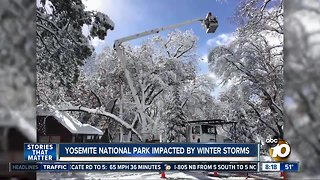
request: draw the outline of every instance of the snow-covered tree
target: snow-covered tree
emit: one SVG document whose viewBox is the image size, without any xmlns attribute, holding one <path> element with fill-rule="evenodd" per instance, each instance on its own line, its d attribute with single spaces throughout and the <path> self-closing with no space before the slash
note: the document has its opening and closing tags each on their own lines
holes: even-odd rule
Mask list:
<svg viewBox="0 0 320 180">
<path fill-rule="evenodd" d="M 70 88 L 72 83 L 76 83 L 80 74 L 79 66 L 83 65 L 85 59 L 91 56 L 91 55 L 94 50 L 92 46 L 90 45 L 89 40 L 96 37 L 102 39 L 104 39 L 107 34 L 107 30 L 113 30 L 114 24 L 109 18 L 108 16 L 100 12 L 90 11 L 86 11 L 84 5 L 81 0 L 62 1 L 54 0 L 37 0 L 36 21 L 36 42 L 37 52 L 36 56 L 37 60 L 37 80 L 41 90 L 45 85 L 49 88 L 56 87 L 65 87 Z M 82 30 L 83 26 L 90 26 L 90 35 L 87 37 L 83 35 Z M 51 94 L 40 90 L 38 93 L 38 101 L 40 101 L 39 97 Z"/>
<path fill-rule="evenodd" d="M 285 138 L 290 142 L 291 150 L 290 160 L 299 161 L 301 165 L 301 173 L 293 175 L 293 178 L 319 178 L 319 172 L 317 168 L 320 162 L 320 146 L 319 142 L 320 116 L 320 98 L 319 94 L 320 86 L 320 65 L 319 42 L 320 28 L 314 24 L 320 21 L 320 2 L 317 0 L 309 0 L 303 1 L 293 0 L 291 1 L 285 1 L 286 19 L 285 23 L 286 27 L 285 30 L 286 35 L 285 44 L 286 51 L 285 56 L 285 60 L 286 64 L 285 68 L 286 88 L 285 95 L 286 119 L 285 130 L 286 134 Z"/>
<path fill-rule="evenodd" d="M 35 102 L 34 98 L 35 82 L 35 78 L 34 74 L 35 70 L 35 61 L 34 56 L 35 52 L 34 39 L 34 24 L 32 23 L 34 19 L 34 12 L 35 8 L 32 0 L 28 0 L 24 1 L 1 1 L 0 16 L 0 66 L 0 120 L 3 125 L 12 124 L 16 127 L 31 140 L 36 140 L 35 134 L 36 132 L 34 127 L 35 125 L 35 110 L 33 106 Z M 31 134 L 31 136 L 27 136 L 27 134 Z"/>
<path fill-rule="evenodd" d="M 95 60 L 97 69 L 89 76 L 86 75 L 81 78 L 78 85 L 73 91 L 73 97 L 66 101 L 67 106 L 64 106 L 64 110 L 76 110 L 87 111 L 83 107 L 89 108 L 89 112 L 95 112 L 101 115 L 106 112 L 116 114 L 119 118 L 116 122 L 121 124 L 120 129 L 116 128 L 112 130 L 119 131 L 125 131 L 129 134 L 135 130 L 138 136 L 148 134 L 157 134 L 166 127 L 164 118 L 169 113 L 165 111 L 173 102 L 174 97 L 184 95 L 184 91 L 179 91 L 180 94 L 174 93 L 174 86 L 184 90 L 195 80 L 196 74 L 195 61 L 197 57 L 195 50 L 197 39 L 191 31 L 182 32 L 180 31 L 174 31 L 166 37 L 157 36 L 145 42 L 140 47 L 134 47 L 126 46 L 127 71 L 126 73 L 117 56 L 113 50 L 109 48 L 105 49 Z M 183 97 L 185 100 L 190 97 Z M 183 107 L 182 102 L 179 106 Z"/>
<path fill-rule="evenodd" d="M 170 109 L 168 113 L 167 114 L 167 120 L 166 124 L 167 128 L 166 130 L 167 136 L 167 141 L 170 142 L 185 142 L 186 134 L 187 119 L 186 118 L 183 111 L 182 107 L 182 103 L 179 90 L 178 84 L 174 84 L 173 99 L 169 107 Z"/>
<path fill-rule="evenodd" d="M 234 117 L 237 121 L 245 120 L 244 126 L 258 125 L 259 124 L 267 128 L 264 130 L 268 133 L 271 129 L 272 134 L 283 137 L 283 94 L 283 6 L 282 1 L 251 1 L 243 0 L 237 12 L 239 19 L 237 19 L 240 25 L 237 31 L 235 40 L 227 45 L 219 46 L 212 50 L 209 56 L 209 61 L 213 70 L 225 83 L 230 82 L 241 91 L 241 101 L 236 100 L 228 103 L 237 103 L 243 117 Z M 252 133 L 246 135 L 248 139 L 252 139 Z M 230 94 L 224 97 L 229 98 Z M 249 114 L 254 115 L 249 118 Z M 224 101 L 229 102 L 226 98 Z"/>
</svg>

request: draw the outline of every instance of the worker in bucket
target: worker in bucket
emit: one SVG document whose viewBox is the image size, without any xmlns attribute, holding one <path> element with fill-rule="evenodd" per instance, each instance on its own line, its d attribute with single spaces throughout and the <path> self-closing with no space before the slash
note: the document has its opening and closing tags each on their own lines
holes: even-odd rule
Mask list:
<svg viewBox="0 0 320 180">
<path fill-rule="evenodd" d="M 216 17 L 213 16 L 211 12 L 208 12 L 207 17 L 206 15 L 205 22 L 206 28 L 209 28 L 210 27 L 210 23 L 212 22 L 216 23 L 217 19 L 216 21 Z"/>
</svg>

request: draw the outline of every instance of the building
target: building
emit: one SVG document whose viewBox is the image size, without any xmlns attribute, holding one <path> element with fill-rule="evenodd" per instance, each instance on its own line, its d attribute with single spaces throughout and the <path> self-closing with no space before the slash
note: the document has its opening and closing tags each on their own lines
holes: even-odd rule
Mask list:
<svg viewBox="0 0 320 180">
<path fill-rule="evenodd" d="M 11 162 L 24 162 L 24 143 L 36 143 L 36 127 L 34 119 L 26 119 L 20 112 L 12 110 L 0 110 L 0 179 L 15 179 L 13 178 L 22 179 L 36 179 L 36 173 L 32 172 L 9 172 L 9 168 L 8 163 Z"/>
<path fill-rule="evenodd" d="M 78 120 L 67 113 L 62 111 L 59 111 L 56 107 L 52 106 L 48 106 L 38 105 L 37 108 L 37 142 L 46 143 L 50 142 L 51 143 L 65 143 L 76 142 L 74 143 L 81 142 L 98 142 L 103 134 L 101 130 L 88 124 L 83 124 Z"/>
</svg>

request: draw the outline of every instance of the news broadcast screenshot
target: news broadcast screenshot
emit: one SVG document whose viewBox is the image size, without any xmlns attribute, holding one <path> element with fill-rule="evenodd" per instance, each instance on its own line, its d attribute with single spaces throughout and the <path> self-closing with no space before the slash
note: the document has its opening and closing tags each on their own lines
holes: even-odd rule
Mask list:
<svg viewBox="0 0 320 180">
<path fill-rule="evenodd" d="M 183 0 L 152 1 L 144 0 L 11 0 L 3 0 L 0 6 L 0 59 L 4 66 L 0 68 L 0 179 L 196 179 L 204 180 L 217 179 L 320 179 L 319 169 L 320 161 L 320 99 L 319 92 L 320 52 L 315 47 L 320 47 L 320 1 L 312 0 L 203 0 L 199 1 Z"/>
</svg>

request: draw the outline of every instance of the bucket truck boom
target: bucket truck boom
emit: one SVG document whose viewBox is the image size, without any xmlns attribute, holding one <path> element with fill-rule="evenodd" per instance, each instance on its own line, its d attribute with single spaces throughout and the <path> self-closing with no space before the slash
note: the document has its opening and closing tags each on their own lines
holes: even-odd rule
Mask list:
<svg viewBox="0 0 320 180">
<path fill-rule="evenodd" d="M 114 45 L 114 49 L 117 50 L 120 45 L 124 42 L 136 39 L 153 34 L 160 33 L 158 32 L 169 30 L 176 29 L 176 28 L 184 26 L 198 22 L 201 22 L 203 25 L 205 20 L 200 18 L 201 19 L 197 19 L 191 20 L 176 24 L 163 27 L 157 28 L 140 33 L 129 36 L 115 40 Z M 205 27 L 207 33 L 214 33 L 216 30 L 218 26 L 218 22 L 216 21 L 212 21 L 214 22 L 210 22 L 209 27 Z"/>
</svg>

